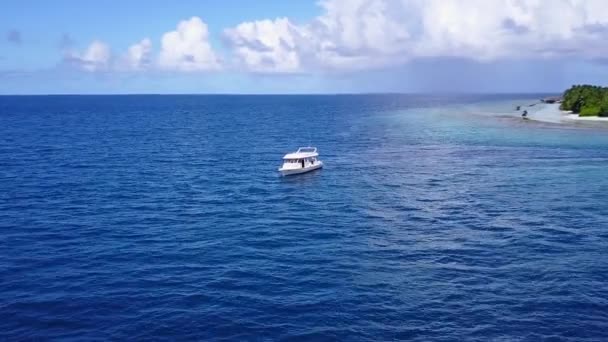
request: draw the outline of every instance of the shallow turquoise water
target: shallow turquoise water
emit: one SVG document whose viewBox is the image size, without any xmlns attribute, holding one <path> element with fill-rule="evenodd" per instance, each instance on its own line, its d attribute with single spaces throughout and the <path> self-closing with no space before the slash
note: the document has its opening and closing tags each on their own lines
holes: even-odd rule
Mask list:
<svg viewBox="0 0 608 342">
<path fill-rule="evenodd" d="M 364 95 L 360 96 L 132 96 L 0 97 L 0 338 L 12 340 L 45 339 L 242 339 L 377 340 L 381 339 L 438 340 L 603 340 L 608 338 L 608 232 L 607 193 L 608 131 L 602 126 L 561 125 L 521 120 L 512 107 L 539 98 L 501 95 L 467 96 Z M 283 154 L 309 142 L 319 147 L 325 169 L 296 177 L 280 178 L 276 171 Z"/>
</svg>

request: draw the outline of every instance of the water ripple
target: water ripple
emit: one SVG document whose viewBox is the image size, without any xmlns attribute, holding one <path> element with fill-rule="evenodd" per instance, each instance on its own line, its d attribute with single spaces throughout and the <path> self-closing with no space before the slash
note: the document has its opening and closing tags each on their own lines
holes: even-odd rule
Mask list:
<svg viewBox="0 0 608 342">
<path fill-rule="evenodd" d="M 0 97 L 0 299 L 0 340 L 68 339 L 223 340 L 471 340 L 555 340 L 594 341 L 608 339 L 608 248 L 605 165 L 608 160 L 608 138 L 602 130 L 523 124 L 505 115 L 505 104 L 520 100 L 494 96 L 439 97 L 395 95 L 362 96 L 234 96 Z M 275 173 L 283 153 L 311 141 L 319 147 L 327 167 L 299 177 L 281 178 Z"/>
</svg>

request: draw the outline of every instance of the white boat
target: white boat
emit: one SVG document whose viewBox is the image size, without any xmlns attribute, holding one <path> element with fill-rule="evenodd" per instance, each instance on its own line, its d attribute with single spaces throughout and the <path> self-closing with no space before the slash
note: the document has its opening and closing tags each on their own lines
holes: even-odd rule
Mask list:
<svg viewBox="0 0 608 342">
<path fill-rule="evenodd" d="M 315 147 L 301 147 L 295 152 L 286 154 L 283 158 L 283 165 L 277 170 L 284 176 L 304 173 L 321 168 L 323 166 L 323 162 L 318 159 L 319 155 Z"/>
</svg>

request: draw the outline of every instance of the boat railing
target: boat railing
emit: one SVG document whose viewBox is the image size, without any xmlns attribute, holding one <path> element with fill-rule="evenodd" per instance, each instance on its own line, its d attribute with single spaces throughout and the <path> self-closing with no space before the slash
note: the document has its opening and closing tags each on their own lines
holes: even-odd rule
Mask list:
<svg viewBox="0 0 608 342">
<path fill-rule="evenodd" d="M 315 153 L 317 152 L 317 148 L 313 147 L 300 147 L 297 151 L 297 153 Z"/>
</svg>

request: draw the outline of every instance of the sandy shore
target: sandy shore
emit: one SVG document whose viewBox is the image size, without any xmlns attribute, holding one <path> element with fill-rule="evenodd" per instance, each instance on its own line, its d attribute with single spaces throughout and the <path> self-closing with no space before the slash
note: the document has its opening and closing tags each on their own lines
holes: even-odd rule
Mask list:
<svg viewBox="0 0 608 342">
<path fill-rule="evenodd" d="M 576 114 L 566 113 L 565 116 L 566 119 L 570 120 L 589 121 L 599 121 L 608 122 L 608 117 L 596 117 L 592 116 L 580 117 L 580 116 Z"/>
<path fill-rule="evenodd" d="M 532 120 L 554 123 L 562 123 L 564 116 L 564 112 L 559 109 L 559 104 L 537 104 L 535 107 L 528 110 L 528 118 Z"/>
<path fill-rule="evenodd" d="M 560 123 L 576 121 L 595 121 L 608 122 L 608 117 L 580 117 L 576 114 L 574 114 L 570 111 L 563 111 L 559 109 L 559 104 L 538 104 L 535 109 L 529 111 L 529 118 L 533 120 L 547 122 L 556 123 Z"/>
</svg>

